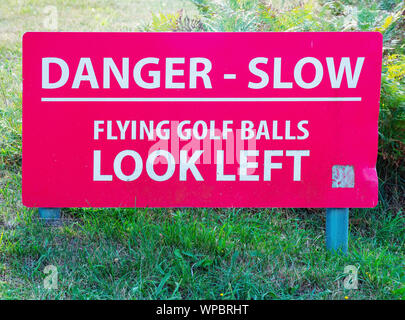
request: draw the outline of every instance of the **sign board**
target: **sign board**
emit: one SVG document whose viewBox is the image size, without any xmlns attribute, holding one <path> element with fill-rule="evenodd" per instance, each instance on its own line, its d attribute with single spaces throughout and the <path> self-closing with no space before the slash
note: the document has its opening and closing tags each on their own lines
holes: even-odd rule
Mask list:
<svg viewBox="0 0 405 320">
<path fill-rule="evenodd" d="M 374 207 L 378 199 L 378 183 L 376 171 L 382 44 L 382 34 L 372 32 L 326 33 L 25 33 L 23 41 L 23 202 L 25 206 L 47 207 Z"/>
</svg>

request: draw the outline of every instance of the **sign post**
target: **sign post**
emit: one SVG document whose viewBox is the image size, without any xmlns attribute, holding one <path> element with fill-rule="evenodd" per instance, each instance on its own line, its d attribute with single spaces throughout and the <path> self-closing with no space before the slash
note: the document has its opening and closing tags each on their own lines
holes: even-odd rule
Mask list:
<svg viewBox="0 0 405 320">
<path fill-rule="evenodd" d="M 346 254 L 348 250 L 349 221 L 349 208 L 326 208 L 326 246 L 329 251 Z"/>
<path fill-rule="evenodd" d="M 58 219 L 62 207 L 232 207 L 328 208 L 326 228 L 328 250 L 347 252 L 348 224 L 348 208 L 375 207 L 378 201 L 378 181 L 375 167 L 377 156 L 379 100 L 382 52 L 382 35 L 376 32 L 248 33 L 59 33 L 25 33 L 23 40 L 23 173 L 22 190 L 23 204 L 29 207 L 38 207 L 42 219 Z"/>
<path fill-rule="evenodd" d="M 60 220 L 60 215 L 61 209 L 59 208 L 38 208 L 39 214 L 40 219 L 44 220 L 45 222 L 49 222 L 56 221 Z"/>
</svg>

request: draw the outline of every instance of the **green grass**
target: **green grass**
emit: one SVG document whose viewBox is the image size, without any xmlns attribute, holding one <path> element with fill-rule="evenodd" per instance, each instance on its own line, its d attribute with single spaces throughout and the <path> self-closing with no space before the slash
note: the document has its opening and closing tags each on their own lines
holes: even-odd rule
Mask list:
<svg viewBox="0 0 405 320">
<path fill-rule="evenodd" d="M 330 299 L 401 299 L 405 298 L 404 279 L 404 230 L 405 220 L 399 191 L 397 199 L 386 200 L 384 194 L 377 209 L 351 209 L 351 229 L 348 256 L 339 256 L 328 253 L 325 248 L 325 218 L 323 210 L 266 209 L 63 209 L 62 224 L 48 227 L 38 220 L 36 211 L 21 205 L 21 35 L 28 30 L 44 30 L 41 13 L 44 6 L 52 5 L 55 1 L 2 1 L 0 3 L 0 299 Z M 191 17 L 197 10 L 186 1 L 73 1 L 57 1 L 59 16 L 59 31 L 132 31 L 152 20 L 152 12 L 174 13 L 184 7 Z M 350 264 L 359 268 L 358 290 L 348 290 L 343 288 L 344 268 Z M 43 271 L 47 265 L 55 265 L 58 271 L 58 289 L 45 289 L 43 282 L 46 276 Z M 156 18 L 154 29 L 161 28 Z M 389 183 L 381 181 L 382 186 Z"/>
<path fill-rule="evenodd" d="M 399 217 L 379 216 L 384 212 L 354 212 L 350 243 L 350 254 L 343 257 L 328 253 L 324 247 L 323 212 L 298 212 L 293 210 L 203 209 L 154 210 L 140 209 L 88 209 L 64 210 L 64 222 L 60 226 L 46 227 L 36 218 L 36 212 L 20 207 L 14 221 L 4 225 L 4 233 L 0 251 L 1 298 L 114 299 L 328 299 L 382 299 L 403 297 L 403 243 L 399 240 L 404 238 L 402 222 Z M 343 288 L 344 268 L 348 265 L 354 265 L 359 268 L 359 290 L 347 290 Z M 46 290 L 43 285 L 44 274 L 43 270 L 48 264 L 58 267 L 59 277 L 58 290 Z"/>
</svg>

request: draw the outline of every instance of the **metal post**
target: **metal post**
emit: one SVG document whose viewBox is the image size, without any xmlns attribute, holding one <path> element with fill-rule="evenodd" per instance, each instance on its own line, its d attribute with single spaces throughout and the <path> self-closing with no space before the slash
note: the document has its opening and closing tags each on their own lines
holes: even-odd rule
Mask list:
<svg viewBox="0 0 405 320">
<path fill-rule="evenodd" d="M 332 251 L 346 254 L 348 250 L 349 219 L 349 208 L 326 208 L 326 246 L 329 251 Z"/>
<path fill-rule="evenodd" d="M 60 214 L 61 212 L 60 208 L 38 208 L 39 214 L 40 219 L 44 220 L 46 222 L 58 222 L 60 219 Z"/>
</svg>

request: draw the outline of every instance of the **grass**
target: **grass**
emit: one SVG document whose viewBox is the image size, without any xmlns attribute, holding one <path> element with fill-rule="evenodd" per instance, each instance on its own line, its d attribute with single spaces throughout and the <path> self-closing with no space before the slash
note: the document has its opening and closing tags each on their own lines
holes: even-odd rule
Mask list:
<svg viewBox="0 0 405 320">
<path fill-rule="evenodd" d="M 151 210 L 143 209 L 80 209 L 64 211 L 64 222 L 60 226 L 46 227 L 37 219 L 35 211 L 20 208 L 18 217 L 12 226 L 5 227 L 1 248 L 1 298 L 42 299 L 281 299 L 343 299 L 347 296 L 351 299 L 375 299 L 400 298 L 403 294 L 401 287 L 403 272 L 403 244 L 397 239 L 403 239 L 403 229 L 399 218 L 375 216 L 369 212 L 367 218 L 353 212 L 357 220 L 352 226 L 349 255 L 343 257 L 328 253 L 324 247 L 323 215 L 319 212 L 305 213 L 292 210 L 206 209 Z M 344 268 L 347 264 L 359 267 L 359 290 L 347 290 L 343 288 Z M 44 289 L 43 282 L 45 275 L 42 270 L 48 265 L 56 265 L 59 273 L 58 290 Z M 363 228 L 369 224 L 371 229 Z"/>
<path fill-rule="evenodd" d="M 383 199 L 376 209 L 351 209 L 351 222 L 349 254 L 345 256 L 333 255 L 326 251 L 324 229 L 325 219 L 323 210 L 266 209 L 63 209 L 62 224 L 48 227 L 38 220 L 36 211 L 21 205 L 21 35 L 28 30 L 44 30 L 41 15 L 44 6 L 56 3 L 59 13 L 58 30 L 83 31 L 131 31 L 152 18 L 151 12 L 173 13 L 184 7 L 192 15 L 195 9 L 186 2 L 180 1 L 41 1 L 18 1 L 2 0 L 0 4 L 0 299 L 329 299 L 401 299 L 405 298 L 404 279 L 404 209 Z M 344 267 L 352 264 L 358 268 L 358 290 L 348 290 L 343 288 Z M 44 269 L 47 265 L 55 265 L 58 271 L 58 289 L 44 289 Z"/>
</svg>

